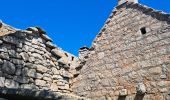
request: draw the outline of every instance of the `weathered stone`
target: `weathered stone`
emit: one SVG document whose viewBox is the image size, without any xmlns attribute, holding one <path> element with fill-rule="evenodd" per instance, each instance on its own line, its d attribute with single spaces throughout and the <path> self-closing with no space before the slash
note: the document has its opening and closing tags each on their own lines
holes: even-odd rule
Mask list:
<svg viewBox="0 0 170 100">
<path fill-rule="evenodd" d="M 119 95 L 122 96 L 127 96 L 128 95 L 127 90 L 128 89 L 122 89 L 121 91 L 120 89 Z"/>
<path fill-rule="evenodd" d="M 1 52 L 0 54 L 0 58 L 7 60 L 9 60 L 9 57 L 8 53 Z"/>
<path fill-rule="evenodd" d="M 17 76 L 21 75 L 21 68 L 17 68 L 16 73 L 15 71 L 15 75 L 17 75 Z"/>
<path fill-rule="evenodd" d="M 162 68 L 160 67 L 156 67 L 149 69 L 149 72 L 154 75 L 160 75 L 162 72 Z"/>
<path fill-rule="evenodd" d="M 4 64 L 3 63 L 3 60 L 1 58 L 0 60 L 0 65 Z"/>
<path fill-rule="evenodd" d="M 37 79 L 35 81 L 35 85 L 42 86 L 46 86 L 46 81 Z"/>
<path fill-rule="evenodd" d="M 27 71 L 29 72 L 27 74 L 29 77 L 36 78 L 37 74 L 36 76 L 36 70 L 35 69 L 31 69 Z"/>
<path fill-rule="evenodd" d="M 36 68 L 37 71 L 41 73 L 44 73 L 48 71 L 48 68 L 41 65 L 37 65 Z"/>
<path fill-rule="evenodd" d="M 22 89 L 38 89 L 38 87 L 32 84 L 23 84 L 19 87 Z"/>
<path fill-rule="evenodd" d="M 2 67 L 2 71 L 5 73 L 10 74 L 10 75 L 15 74 L 15 71 L 16 69 L 14 64 L 8 61 L 4 61 L 4 63 Z"/>
<path fill-rule="evenodd" d="M 53 80 L 49 77 L 43 77 L 43 80 L 51 82 Z"/>
<path fill-rule="evenodd" d="M 25 30 L 32 31 L 34 33 L 38 33 L 38 29 L 35 27 L 30 27 Z"/>
<path fill-rule="evenodd" d="M 36 78 L 38 79 L 42 79 L 43 77 L 43 75 L 39 73 L 36 73 Z"/>
<path fill-rule="evenodd" d="M 16 82 L 12 80 L 8 79 L 6 79 L 5 82 L 5 87 L 14 89 L 15 88 L 19 88 L 19 84 Z"/>
<path fill-rule="evenodd" d="M 29 55 L 25 52 L 23 52 L 18 55 L 22 55 L 20 56 L 22 57 L 24 61 L 29 61 Z"/>
<path fill-rule="evenodd" d="M 51 69 L 54 75 L 59 75 L 59 70 L 55 69 L 57 68 L 52 67 Z"/>
<path fill-rule="evenodd" d="M 28 77 L 18 76 L 14 76 L 14 80 L 20 83 L 23 83 L 24 84 L 29 82 L 29 78 Z"/>
<path fill-rule="evenodd" d="M 47 43 L 46 41 L 46 46 L 52 49 L 56 48 L 56 45 L 52 44 L 49 40 Z"/>
<path fill-rule="evenodd" d="M 138 83 L 136 90 L 137 90 L 137 93 L 142 94 L 146 93 L 146 88 L 144 84 L 142 83 Z"/>
<path fill-rule="evenodd" d="M 50 89 L 53 91 L 58 91 L 58 87 L 56 83 L 52 83 Z"/>
<path fill-rule="evenodd" d="M 55 80 L 63 79 L 64 78 L 60 75 L 54 75 L 51 77 Z"/>
<path fill-rule="evenodd" d="M 52 41 L 52 39 L 45 34 L 41 34 L 41 37 L 46 41 Z"/>
<path fill-rule="evenodd" d="M 4 41 L 0 40 L 0 45 L 4 43 L 2 42 Z"/>
<path fill-rule="evenodd" d="M 51 52 L 52 54 L 58 57 L 63 57 L 64 56 L 63 52 L 59 51 L 61 50 L 56 49 L 52 49 Z"/>
<path fill-rule="evenodd" d="M 21 58 L 21 56 L 14 50 L 8 50 L 9 56 L 9 57 L 16 58 Z"/>
<path fill-rule="evenodd" d="M 16 37 L 8 36 L 4 36 L 3 39 L 3 41 L 8 43 L 15 44 L 15 45 L 19 43 L 19 41 Z"/>
<path fill-rule="evenodd" d="M 32 56 L 38 59 L 42 60 L 43 58 L 40 54 L 36 53 L 33 53 L 29 56 Z"/>
<path fill-rule="evenodd" d="M 0 87 L 4 87 L 5 85 L 5 77 L 0 77 Z"/>
<path fill-rule="evenodd" d="M 15 64 L 19 65 L 23 65 L 24 63 L 24 61 L 19 59 L 12 59 L 12 62 Z"/>
</svg>

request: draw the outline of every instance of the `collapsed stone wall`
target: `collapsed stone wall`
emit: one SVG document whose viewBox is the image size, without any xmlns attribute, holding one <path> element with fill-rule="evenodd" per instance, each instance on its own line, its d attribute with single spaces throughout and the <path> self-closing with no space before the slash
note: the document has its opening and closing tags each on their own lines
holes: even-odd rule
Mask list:
<svg viewBox="0 0 170 100">
<path fill-rule="evenodd" d="M 71 83 L 70 83 L 73 76 L 72 71 L 73 73 L 78 60 L 75 56 L 68 53 L 57 47 L 53 44 L 52 45 L 52 40 L 47 36 L 43 30 L 38 27 L 31 27 L 26 30 L 21 30 L 15 29 L 3 23 L 1 23 L 0 30 L 0 86 L 1 88 L 14 89 L 21 89 L 42 90 L 46 90 L 54 92 L 67 93 L 71 93 L 72 91 L 70 87 L 71 87 Z"/>
<path fill-rule="evenodd" d="M 74 80 L 73 87 L 72 87 L 74 91 L 77 95 L 94 99 L 99 99 L 106 100 L 108 99 L 119 100 L 170 100 L 170 39 L 170 19 L 168 14 L 161 13 L 150 8 L 144 7 L 143 5 L 127 3 L 117 7 L 112 14 L 99 34 L 94 41 L 91 48 L 89 49 L 89 53 L 85 50 L 87 55 L 85 59 L 83 59 L 84 64 L 77 68 L 78 74 Z"/>
</svg>

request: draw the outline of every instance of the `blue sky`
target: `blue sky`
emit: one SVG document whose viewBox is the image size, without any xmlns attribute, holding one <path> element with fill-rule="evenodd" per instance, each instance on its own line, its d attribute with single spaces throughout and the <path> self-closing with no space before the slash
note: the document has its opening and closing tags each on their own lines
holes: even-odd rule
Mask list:
<svg viewBox="0 0 170 100">
<path fill-rule="evenodd" d="M 77 55 L 78 53 L 79 48 L 85 45 L 89 47 L 90 47 L 93 40 L 100 30 L 107 18 L 110 14 L 113 9 L 117 4 L 117 0 L 1 0 L 1 4 L 0 19 L 4 22 L 8 24 L 17 28 L 24 29 L 31 26 L 39 26 L 46 30 L 48 34 L 53 40 L 56 45 L 73 54 Z M 146 5 L 159 10 L 170 13 L 170 0 L 140 0 L 139 2 Z"/>
</svg>

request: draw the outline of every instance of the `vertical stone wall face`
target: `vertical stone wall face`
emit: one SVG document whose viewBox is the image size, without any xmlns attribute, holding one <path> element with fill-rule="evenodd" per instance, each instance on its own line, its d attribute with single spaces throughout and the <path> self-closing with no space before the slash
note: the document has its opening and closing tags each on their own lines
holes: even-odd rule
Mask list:
<svg viewBox="0 0 170 100">
<path fill-rule="evenodd" d="M 70 88 L 71 83 L 70 82 L 71 78 L 73 77 L 72 70 L 74 70 L 74 66 L 76 65 L 77 59 L 76 57 L 58 48 L 54 45 L 53 45 L 51 41 L 52 41 L 46 34 L 42 33 L 43 31 L 38 28 L 28 28 L 28 30 L 16 30 L 12 31 L 15 33 L 10 33 L 6 35 L 1 36 L 0 39 L 0 87 L 4 87 L 10 89 L 21 89 L 42 90 L 47 90 L 55 92 L 65 93 L 69 93 L 73 91 Z M 1 33 L 2 32 L 8 31 L 5 29 L 1 29 Z"/>
<path fill-rule="evenodd" d="M 156 18 L 152 17 L 149 11 L 145 13 L 137 9 L 131 7 L 127 8 L 121 8 L 114 12 L 113 16 L 107 21 L 104 27 L 99 35 L 97 36 L 92 45 L 93 50 L 89 51 L 88 58 L 85 64 L 82 68 L 79 73 L 80 73 L 74 81 L 73 85 L 73 89 L 76 94 L 80 96 L 88 97 L 94 99 L 111 99 L 115 100 L 119 99 L 126 100 L 170 100 L 170 38 L 170 27 L 167 21 L 161 21 Z"/>
</svg>

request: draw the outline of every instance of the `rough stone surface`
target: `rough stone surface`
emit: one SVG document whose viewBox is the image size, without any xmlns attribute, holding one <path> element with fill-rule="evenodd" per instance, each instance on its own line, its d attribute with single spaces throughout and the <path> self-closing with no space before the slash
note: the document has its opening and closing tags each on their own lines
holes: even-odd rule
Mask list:
<svg viewBox="0 0 170 100">
<path fill-rule="evenodd" d="M 2 67 L 2 70 L 3 72 L 11 75 L 15 73 L 16 68 L 14 64 L 8 61 L 5 61 Z"/>
</svg>

